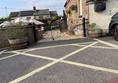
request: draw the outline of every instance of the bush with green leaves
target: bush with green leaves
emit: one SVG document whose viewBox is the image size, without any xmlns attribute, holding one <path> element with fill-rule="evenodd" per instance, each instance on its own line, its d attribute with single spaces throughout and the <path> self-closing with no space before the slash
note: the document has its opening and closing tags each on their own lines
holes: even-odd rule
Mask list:
<svg viewBox="0 0 118 83">
<path fill-rule="evenodd" d="M 71 10 L 69 10 L 65 13 L 68 15 L 72 15 L 72 14 Z"/>
<path fill-rule="evenodd" d="M 88 25 L 88 30 L 92 31 L 101 32 L 103 30 L 97 26 L 96 23 L 93 23 Z"/>
<path fill-rule="evenodd" d="M 77 12 L 77 5 L 73 5 L 69 8 L 73 11 L 76 10 Z"/>
<path fill-rule="evenodd" d="M 14 24 L 16 25 L 13 25 L 6 27 L 6 32 L 8 36 L 9 39 L 21 39 L 27 37 L 27 28 L 26 27 L 28 26 L 18 24 Z"/>
<path fill-rule="evenodd" d="M 0 18 L 0 21 L 4 22 L 5 21 L 9 21 L 13 20 L 9 17 L 4 17 L 6 18 Z"/>
</svg>

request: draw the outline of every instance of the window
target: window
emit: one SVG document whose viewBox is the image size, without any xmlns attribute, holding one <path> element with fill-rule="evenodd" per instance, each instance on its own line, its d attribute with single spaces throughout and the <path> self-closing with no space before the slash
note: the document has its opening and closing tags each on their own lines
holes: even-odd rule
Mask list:
<svg viewBox="0 0 118 83">
<path fill-rule="evenodd" d="M 30 17 L 25 18 L 28 20 L 29 20 L 32 18 Z"/>
<path fill-rule="evenodd" d="M 46 15 L 43 16 L 44 20 L 45 19 L 49 17 Z"/>
<path fill-rule="evenodd" d="M 42 19 L 44 17 L 41 15 L 38 17 Z"/>
</svg>

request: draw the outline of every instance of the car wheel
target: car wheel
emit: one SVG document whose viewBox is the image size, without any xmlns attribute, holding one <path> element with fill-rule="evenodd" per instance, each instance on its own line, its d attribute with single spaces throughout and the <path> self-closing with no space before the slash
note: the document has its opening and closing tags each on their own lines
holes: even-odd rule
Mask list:
<svg viewBox="0 0 118 83">
<path fill-rule="evenodd" d="M 114 38 L 117 42 L 118 40 L 118 25 L 116 25 L 115 28 Z"/>
</svg>

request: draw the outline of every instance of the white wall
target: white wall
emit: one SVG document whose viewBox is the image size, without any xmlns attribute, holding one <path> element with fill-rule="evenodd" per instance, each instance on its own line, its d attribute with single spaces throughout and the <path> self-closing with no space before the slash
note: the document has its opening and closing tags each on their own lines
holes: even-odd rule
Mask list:
<svg viewBox="0 0 118 83">
<path fill-rule="evenodd" d="M 107 0 L 106 3 L 106 10 L 101 12 L 95 12 L 94 9 L 94 5 L 92 4 L 89 5 L 89 19 L 90 25 L 92 23 L 96 23 L 100 28 L 104 29 L 108 29 L 109 24 L 112 16 L 116 13 L 118 12 L 118 0 Z"/>
<path fill-rule="evenodd" d="M 22 20 L 23 18 L 23 20 L 27 20 L 28 17 L 31 17 L 29 18 L 34 19 L 34 16 L 22 16 L 24 17 L 18 17 Z"/>
</svg>

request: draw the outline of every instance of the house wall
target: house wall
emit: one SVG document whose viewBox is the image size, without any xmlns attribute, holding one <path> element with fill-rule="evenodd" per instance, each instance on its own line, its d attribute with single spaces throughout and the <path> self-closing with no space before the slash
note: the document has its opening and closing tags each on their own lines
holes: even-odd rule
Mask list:
<svg viewBox="0 0 118 83">
<path fill-rule="evenodd" d="M 40 16 L 35 16 L 36 19 L 48 19 L 52 16 L 48 15 L 38 15 Z"/>
<path fill-rule="evenodd" d="M 109 25 L 111 18 L 114 14 L 118 12 L 118 0 L 107 0 L 106 3 L 106 10 L 101 12 L 95 12 L 94 9 L 94 4 L 90 4 L 89 7 L 89 16 L 90 14 L 89 19 L 90 25 L 92 23 L 96 23 L 97 25 L 98 26 L 104 30 L 104 32 L 107 32 L 108 30 Z"/>
<path fill-rule="evenodd" d="M 11 17 L 12 20 L 13 18 L 13 20 L 18 18 L 16 17 Z"/>
<path fill-rule="evenodd" d="M 72 29 L 75 29 L 75 26 L 78 26 L 76 27 L 77 33 L 78 35 L 83 35 L 83 34 L 81 34 L 83 32 L 83 27 L 81 25 L 83 21 L 82 20 L 84 16 L 86 19 L 88 19 L 88 5 L 86 4 L 86 0 L 81 0 L 81 3 L 80 0 L 70 0 L 70 1 L 69 0 L 66 0 L 69 1 L 66 6 L 66 11 L 68 11 L 70 9 L 71 5 L 77 5 L 78 8 L 78 11 L 71 11 L 72 12 L 72 15 L 67 15 L 69 17 L 67 18 L 67 25 L 68 25 L 68 28 L 69 30 L 72 28 Z M 81 5 L 80 5 L 81 4 Z M 81 6 L 81 7 L 80 7 Z"/>
<path fill-rule="evenodd" d="M 23 17 L 18 17 L 18 18 L 26 20 L 29 18 L 34 19 L 34 16 L 21 16 Z"/>
<path fill-rule="evenodd" d="M 68 13 L 67 18 L 68 16 L 67 21 L 68 28 L 70 31 L 71 27 L 73 27 L 78 23 L 77 18 L 77 12 L 75 11 L 71 11 L 72 14 L 70 16 Z M 72 5 L 76 5 L 77 4 L 76 0 L 66 0 L 69 1 L 66 6 L 66 12 L 70 10 L 70 8 Z"/>
</svg>

